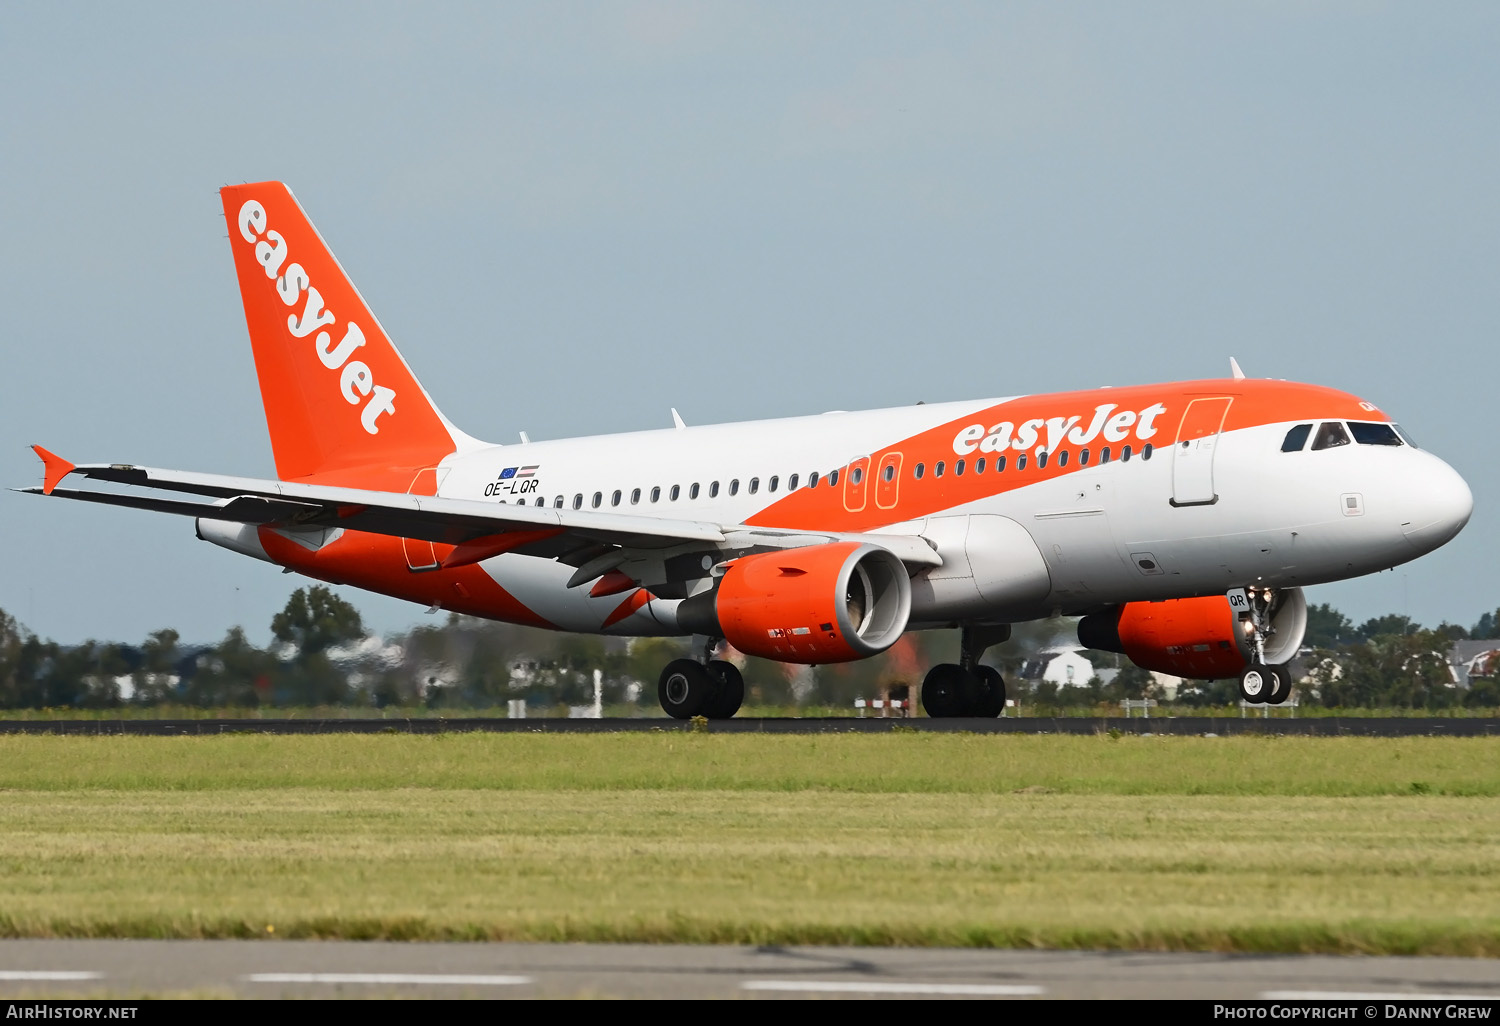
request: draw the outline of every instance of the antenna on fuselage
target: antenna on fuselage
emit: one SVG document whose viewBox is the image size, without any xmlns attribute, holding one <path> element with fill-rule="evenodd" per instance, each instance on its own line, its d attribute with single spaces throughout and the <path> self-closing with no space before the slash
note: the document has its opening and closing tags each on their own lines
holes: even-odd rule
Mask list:
<svg viewBox="0 0 1500 1026">
<path fill-rule="evenodd" d="M 1232 355 L 1229 360 L 1232 377 L 1235 379 L 1244 379 L 1246 376 L 1235 358 Z"/>
<path fill-rule="evenodd" d="M 683 420 L 675 408 L 671 408 L 671 413 L 674 423 L 675 429 L 684 429 L 686 426 Z"/>
</svg>

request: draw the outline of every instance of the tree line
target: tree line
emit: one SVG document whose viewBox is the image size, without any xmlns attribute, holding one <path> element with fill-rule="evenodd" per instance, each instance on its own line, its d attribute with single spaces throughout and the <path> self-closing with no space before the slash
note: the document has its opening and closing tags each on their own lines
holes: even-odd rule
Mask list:
<svg viewBox="0 0 1500 1026">
<path fill-rule="evenodd" d="M 0 709 L 102 709 L 175 705 L 211 708 L 376 707 L 486 710 L 523 698 L 535 715 L 592 702 L 596 675 L 605 705 L 635 705 L 654 714 L 656 679 L 664 664 L 689 652 L 685 639 L 626 639 L 559 633 L 454 615 L 386 639 L 369 637 L 358 610 L 325 586 L 296 589 L 270 623 L 271 645 L 258 648 L 238 626 L 213 645 L 185 645 L 174 629 L 157 630 L 138 644 L 94 641 L 68 646 L 40 638 L 0 610 Z M 1310 608 L 1306 647 L 1296 667 L 1307 676 L 1299 700 L 1329 707 L 1500 708 L 1499 658 L 1465 688 L 1453 687 L 1447 653 L 1454 640 L 1492 637 L 1500 628 L 1500 610 L 1482 615 L 1471 628 L 1445 623 L 1429 630 L 1401 615 L 1380 616 L 1357 626 L 1327 603 Z M 748 704 L 782 710 L 816 707 L 848 709 L 857 698 L 904 697 L 914 702 L 927 667 L 957 660 L 957 631 L 910 632 L 882 656 L 860 662 L 814 668 L 743 658 Z M 1040 712 L 1106 707 L 1126 698 L 1165 697 L 1155 677 L 1120 656 L 1084 651 L 1095 667 L 1117 670 L 1106 683 L 1100 676 L 1070 688 L 1020 678 L 1021 665 L 1041 650 L 1069 643 L 1074 621 L 1063 619 L 1017 625 L 1011 642 L 991 650 L 987 659 L 1002 671 L 1012 697 Z M 1173 700 L 1186 708 L 1238 703 L 1236 681 L 1185 682 Z"/>
</svg>

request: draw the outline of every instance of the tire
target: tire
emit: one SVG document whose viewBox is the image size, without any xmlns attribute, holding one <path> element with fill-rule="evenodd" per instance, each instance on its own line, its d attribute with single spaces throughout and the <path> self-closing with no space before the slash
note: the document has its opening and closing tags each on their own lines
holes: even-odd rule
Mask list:
<svg viewBox="0 0 1500 1026">
<path fill-rule="evenodd" d="M 921 691 L 922 706 L 929 716 L 935 718 L 947 718 L 971 715 L 977 688 L 974 679 L 956 664 L 938 664 L 929 671 L 924 680 Z"/>
<path fill-rule="evenodd" d="M 671 662 L 665 667 L 659 679 L 658 693 L 659 701 L 663 709 L 669 716 L 679 719 L 688 719 L 704 713 L 704 708 L 718 689 L 718 682 L 708 669 L 693 659 L 679 659 Z"/>
<path fill-rule="evenodd" d="M 725 719 L 733 717 L 742 705 L 744 697 L 744 682 L 742 674 L 735 665 L 727 661 L 716 660 L 708 663 L 707 669 L 716 681 L 717 686 L 701 710 L 701 714 L 711 719 Z"/>
<path fill-rule="evenodd" d="M 1249 703 L 1258 704 L 1267 702 L 1270 694 L 1276 686 L 1276 679 L 1269 667 L 1263 664 L 1251 664 L 1240 677 L 1240 692 L 1243 700 Z"/>
<path fill-rule="evenodd" d="M 973 715 L 989 718 L 999 717 L 1005 708 L 1006 694 L 1005 684 L 998 670 L 992 667 L 983 665 L 976 667 L 977 685 L 977 692 Z"/>
<path fill-rule="evenodd" d="M 1292 685 L 1289 669 L 1285 664 L 1268 668 L 1274 673 L 1276 684 L 1266 701 L 1270 704 L 1275 705 L 1283 704 L 1291 697 Z"/>
</svg>

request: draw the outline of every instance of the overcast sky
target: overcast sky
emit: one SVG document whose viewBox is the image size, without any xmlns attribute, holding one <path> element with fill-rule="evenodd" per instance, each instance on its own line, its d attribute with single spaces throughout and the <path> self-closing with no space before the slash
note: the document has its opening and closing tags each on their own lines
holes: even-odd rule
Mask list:
<svg viewBox="0 0 1500 1026">
<path fill-rule="evenodd" d="M 1221 375 L 1234 354 L 1249 374 L 1324 383 L 1370 398 L 1466 476 L 1477 498 L 1473 522 L 1449 547 L 1395 571 L 1310 591 L 1358 619 L 1393 611 L 1468 623 L 1500 603 L 1494 455 L 1500 307 L 1500 3 L 945 3 L 73 4 L 0 4 L 0 354 L 0 484 L 38 483 L 33 441 L 73 458 L 272 477 L 274 473 L 217 188 L 274 177 L 288 182 L 445 414 L 472 434 L 498 442 L 667 426 L 673 405 L 692 423 Z M 241 623 L 258 642 L 299 578 L 195 540 L 186 519 L 0 493 L 0 606 L 44 637 L 137 641 L 163 625 L 206 643 Z M 422 608 L 342 589 L 381 632 L 424 621 Z"/>
</svg>

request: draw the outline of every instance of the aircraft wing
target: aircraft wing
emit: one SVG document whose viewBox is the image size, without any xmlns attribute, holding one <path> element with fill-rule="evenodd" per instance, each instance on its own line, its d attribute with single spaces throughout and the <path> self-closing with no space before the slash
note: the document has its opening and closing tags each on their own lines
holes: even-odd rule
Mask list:
<svg viewBox="0 0 1500 1026">
<path fill-rule="evenodd" d="M 942 562 L 930 544 L 916 535 L 884 534 L 843 535 L 600 512 L 537 507 L 157 469 L 124 464 L 73 464 L 35 445 L 46 467 L 44 485 L 21 491 L 221 521 L 270 526 L 290 531 L 337 528 L 423 540 L 454 547 L 439 562 L 445 568 L 466 565 L 506 552 L 556 559 L 578 568 L 568 586 L 578 586 L 626 563 L 662 563 L 662 581 L 707 576 L 700 555 L 716 554 L 715 562 L 752 552 L 857 539 L 890 549 L 913 572 Z M 65 478 L 74 477 L 154 491 L 158 494 L 58 487 Z M 192 495 L 195 500 L 164 496 L 162 492 Z"/>
</svg>

